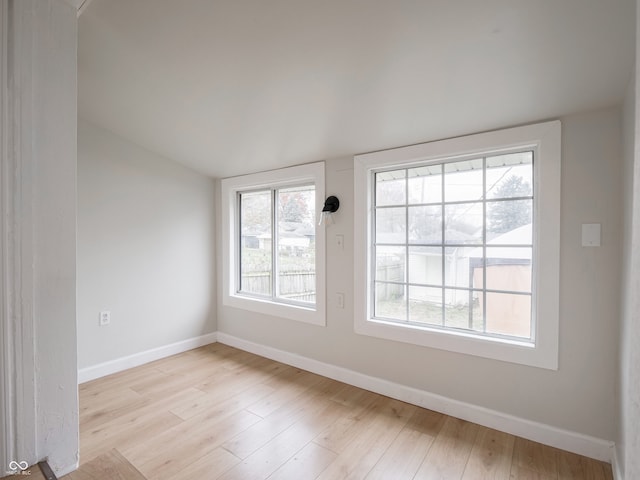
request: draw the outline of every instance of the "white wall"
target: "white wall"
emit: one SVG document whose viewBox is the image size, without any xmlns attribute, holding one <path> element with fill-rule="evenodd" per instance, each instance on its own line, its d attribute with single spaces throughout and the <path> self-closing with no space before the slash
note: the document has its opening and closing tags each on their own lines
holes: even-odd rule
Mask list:
<svg viewBox="0 0 640 480">
<path fill-rule="evenodd" d="M 34 303 L 36 363 L 38 456 L 42 459 L 47 458 L 54 471 L 61 472 L 74 467 L 78 458 L 78 413 L 76 333 L 76 192 L 77 119 L 76 88 L 77 23 L 76 10 L 69 5 L 58 0 L 44 2 L 35 0 L 34 5 L 33 26 L 39 47 L 39 55 L 33 59 L 34 70 L 34 119 L 31 144 L 35 161 L 33 185 L 34 198 Z"/>
<path fill-rule="evenodd" d="M 638 95 L 640 76 L 636 71 L 639 63 L 636 59 L 636 70 L 630 83 L 625 100 L 623 114 L 623 144 L 624 148 L 623 177 L 623 258 L 621 300 L 622 306 L 620 336 L 620 367 L 618 435 L 616 440 L 617 466 L 621 478 L 633 479 L 640 478 L 640 408 L 640 254 L 640 156 L 640 99 Z M 640 55 L 640 38 L 636 38 L 637 43 L 636 56 Z M 640 12 L 636 13 L 640 19 Z"/>
<path fill-rule="evenodd" d="M 0 394 L 3 398 L 0 427 L 0 476 L 4 475 L 11 461 L 33 463 L 46 459 L 57 473 L 64 473 L 76 468 L 78 457 L 78 408 L 76 338 L 76 125 L 77 119 L 76 96 L 77 20 L 76 9 L 61 0 L 1 0 L 2 20 L 0 49 L 3 62 L 1 102 L 2 198 L 0 281 L 2 307 L 0 344 L 2 379 Z"/>
<path fill-rule="evenodd" d="M 77 252 L 78 292 L 78 368 L 82 369 L 203 335 L 215 331 L 214 244 L 214 182 L 208 178 L 130 143 L 125 140 L 86 122 L 80 120 L 78 135 L 78 244 Z M 100 310 L 111 311 L 111 325 L 102 327 L 97 325 Z"/>
<path fill-rule="evenodd" d="M 561 208 L 561 292 L 559 371 L 551 371 L 357 335 L 353 331 L 353 249 L 362 247 L 353 245 L 353 165 L 351 156 L 326 162 L 326 194 L 340 197 L 341 206 L 334 225 L 327 232 L 327 279 L 328 313 L 326 329 L 218 305 L 218 331 L 243 339 L 479 406 L 602 439 L 613 440 L 615 435 L 615 393 L 616 381 L 620 271 L 621 185 L 621 113 L 618 108 L 563 118 L 562 201 Z M 602 223 L 602 247 L 589 249 L 581 247 L 581 223 Z M 345 309 L 336 309 L 335 292 L 345 292 Z M 345 250 L 340 252 L 335 243 L 335 234 L 345 235 Z"/>
</svg>

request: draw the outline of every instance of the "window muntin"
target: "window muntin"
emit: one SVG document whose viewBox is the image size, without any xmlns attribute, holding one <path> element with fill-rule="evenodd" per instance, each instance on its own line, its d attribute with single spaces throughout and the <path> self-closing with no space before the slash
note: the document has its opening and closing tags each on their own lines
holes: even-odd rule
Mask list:
<svg viewBox="0 0 640 480">
<path fill-rule="evenodd" d="M 237 294 L 260 297 L 276 302 L 314 306 L 316 301 L 315 208 L 316 194 L 314 185 L 294 185 L 296 186 L 276 187 L 254 191 L 238 192 L 239 217 L 238 222 L 239 239 L 238 278 Z"/>
<path fill-rule="evenodd" d="M 372 217 L 372 318 L 403 324 L 465 331 L 480 335 L 534 341 L 534 318 L 532 314 L 533 278 L 533 175 L 534 149 L 460 160 L 432 162 L 416 166 L 372 171 L 373 194 Z"/>
</svg>

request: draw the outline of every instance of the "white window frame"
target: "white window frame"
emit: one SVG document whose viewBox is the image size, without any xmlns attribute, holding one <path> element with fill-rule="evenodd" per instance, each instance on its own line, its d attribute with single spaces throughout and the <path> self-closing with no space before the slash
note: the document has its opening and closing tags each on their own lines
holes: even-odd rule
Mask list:
<svg viewBox="0 0 640 480">
<path fill-rule="evenodd" d="M 223 268 L 223 305 L 320 326 L 326 326 L 325 226 L 319 226 L 317 221 L 324 202 L 325 188 L 325 166 L 323 161 L 302 165 L 230 178 L 221 180 L 221 189 Z M 237 291 L 239 270 L 238 266 L 239 256 L 239 210 L 238 194 L 243 192 L 292 186 L 313 184 L 315 188 L 315 210 L 316 214 L 315 239 L 316 305 L 303 305 L 277 301 L 277 299 L 261 298 L 243 294 Z"/>
<path fill-rule="evenodd" d="M 559 121 L 548 122 L 359 155 L 354 157 L 354 244 L 365 248 L 356 248 L 354 259 L 354 327 L 356 333 L 370 336 L 553 370 L 558 369 L 560 223 L 561 125 Z M 402 168 L 430 162 L 436 163 L 451 159 L 513 151 L 531 148 L 535 152 L 534 169 L 534 246 L 532 320 L 532 340 L 518 340 L 495 337 L 461 331 L 405 324 L 373 318 L 371 295 L 371 262 L 373 195 L 372 176 L 377 169 L 395 167 Z"/>
</svg>

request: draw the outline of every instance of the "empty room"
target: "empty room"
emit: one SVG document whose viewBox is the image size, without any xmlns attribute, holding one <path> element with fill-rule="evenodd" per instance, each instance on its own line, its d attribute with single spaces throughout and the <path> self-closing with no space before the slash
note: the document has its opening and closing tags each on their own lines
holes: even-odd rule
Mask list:
<svg viewBox="0 0 640 480">
<path fill-rule="evenodd" d="M 63 0 L 1 0 L 1 232 L 2 314 L 0 321 L 0 477 L 38 479 L 400 479 L 636 479 L 640 477 L 640 115 L 637 26 L 640 18 L 636 0 Z"/>
</svg>

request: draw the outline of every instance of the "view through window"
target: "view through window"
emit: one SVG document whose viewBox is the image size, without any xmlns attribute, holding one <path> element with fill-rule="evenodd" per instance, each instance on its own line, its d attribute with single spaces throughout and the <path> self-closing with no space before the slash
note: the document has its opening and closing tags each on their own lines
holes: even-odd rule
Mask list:
<svg viewBox="0 0 640 480">
<path fill-rule="evenodd" d="M 484 335 L 532 339 L 534 329 L 532 324 L 533 198 L 533 151 L 519 152 L 378 171 L 374 171 L 372 269 L 374 273 L 372 297 L 374 318 L 401 323 L 470 331 Z"/>
<path fill-rule="evenodd" d="M 315 188 L 312 184 L 265 189 L 238 193 L 239 211 L 239 281 L 237 287 L 237 292 L 246 295 L 266 298 L 280 302 L 307 305 L 316 304 L 315 213 Z"/>
</svg>

